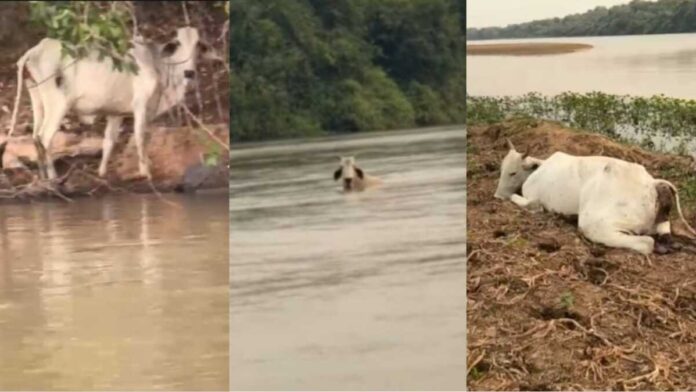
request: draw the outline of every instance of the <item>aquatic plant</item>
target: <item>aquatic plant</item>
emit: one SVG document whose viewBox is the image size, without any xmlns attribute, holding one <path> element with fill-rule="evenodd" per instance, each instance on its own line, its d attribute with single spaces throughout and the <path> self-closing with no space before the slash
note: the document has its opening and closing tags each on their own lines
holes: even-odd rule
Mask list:
<svg viewBox="0 0 696 392">
<path fill-rule="evenodd" d="M 467 96 L 467 125 L 495 123 L 509 118 L 530 117 L 558 121 L 570 127 L 596 132 L 618 139 L 623 138 L 634 141 L 649 149 L 657 149 L 678 150 L 683 153 L 689 150 L 688 144 L 696 137 L 696 101 L 666 97 L 662 95 L 647 97 L 608 94 L 600 92 L 579 93 L 567 92 L 554 96 L 546 96 L 533 92 L 521 96 L 511 97 Z"/>
</svg>

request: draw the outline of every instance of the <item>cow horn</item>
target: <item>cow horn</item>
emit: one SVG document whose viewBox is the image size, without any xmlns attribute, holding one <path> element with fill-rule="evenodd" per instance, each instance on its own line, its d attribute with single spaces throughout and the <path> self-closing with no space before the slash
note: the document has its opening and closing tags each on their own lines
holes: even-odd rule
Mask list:
<svg viewBox="0 0 696 392">
<path fill-rule="evenodd" d="M 514 151 L 516 150 L 513 144 L 512 143 L 509 138 L 506 138 L 507 143 L 510 149 Z"/>
</svg>

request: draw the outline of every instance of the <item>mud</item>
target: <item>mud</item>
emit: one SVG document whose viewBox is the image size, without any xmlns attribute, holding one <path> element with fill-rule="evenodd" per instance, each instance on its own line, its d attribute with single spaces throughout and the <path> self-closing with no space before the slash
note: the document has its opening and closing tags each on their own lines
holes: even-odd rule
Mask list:
<svg viewBox="0 0 696 392">
<path fill-rule="evenodd" d="M 529 148 L 530 155 L 543 158 L 558 150 L 579 155 L 606 155 L 644 164 L 652 175 L 672 181 L 679 189 L 686 218 L 693 227 L 696 207 L 690 181 L 693 174 L 690 158 L 652 153 L 599 136 L 565 128 L 556 123 L 525 120 L 486 126 L 473 126 L 468 128 L 467 277 L 468 305 L 468 387 L 472 390 L 659 390 L 696 388 L 696 259 L 693 243 L 681 238 L 679 250 L 665 255 L 652 254 L 649 259 L 626 250 L 605 248 L 589 242 L 579 235 L 574 220 L 548 214 L 522 211 L 512 203 L 493 199 L 499 174 L 498 167 L 507 150 L 505 138 L 509 137 L 519 150 Z M 683 234 L 684 227 L 676 222 L 672 213 L 673 232 Z"/>
</svg>

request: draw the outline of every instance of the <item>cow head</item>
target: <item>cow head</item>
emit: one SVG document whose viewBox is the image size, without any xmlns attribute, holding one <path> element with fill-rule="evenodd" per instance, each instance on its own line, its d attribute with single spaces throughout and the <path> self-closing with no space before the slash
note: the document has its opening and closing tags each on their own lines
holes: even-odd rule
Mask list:
<svg viewBox="0 0 696 392">
<path fill-rule="evenodd" d="M 160 52 L 162 63 L 167 66 L 169 75 L 174 78 L 174 83 L 178 85 L 181 83 L 185 86 L 189 86 L 197 77 L 197 64 L 199 60 L 211 60 L 222 61 L 222 57 L 216 52 L 212 46 L 200 39 L 198 29 L 191 27 L 182 27 L 177 30 L 175 38 L 165 44 L 161 45 Z"/>
<path fill-rule="evenodd" d="M 501 167 L 501 171 L 497 189 L 495 193 L 495 197 L 501 199 L 508 199 L 522 188 L 522 186 L 531 173 L 539 166 L 534 160 L 529 158 L 527 152 L 518 152 L 508 138 L 507 142 L 510 150 L 503 160 Z"/>
<path fill-rule="evenodd" d="M 350 156 L 351 157 L 340 157 L 340 166 L 334 173 L 334 181 L 338 180 L 342 178 L 343 182 L 343 188 L 345 191 L 349 191 L 353 189 L 354 185 L 354 180 L 356 176 L 360 179 L 364 179 L 364 174 L 362 170 L 355 165 L 355 161 L 354 157 Z"/>
</svg>

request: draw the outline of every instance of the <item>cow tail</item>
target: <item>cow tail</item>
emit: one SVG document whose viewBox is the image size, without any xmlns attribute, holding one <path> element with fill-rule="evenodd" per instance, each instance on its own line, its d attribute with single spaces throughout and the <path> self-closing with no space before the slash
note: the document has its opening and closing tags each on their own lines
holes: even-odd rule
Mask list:
<svg viewBox="0 0 696 392">
<path fill-rule="evenodd" d="M 21 57 L 17 64 L 18 69 L 17 74 L 17 91 L 12 114 L 8 137 L 11 137 L 14 131 L 16 124 L 19 108 L 23 86 L 23 79 L 24 81 L 23 73 L 26 62 L 29 56 L 30 52 L 28 52 L 22 57 Z"/>
<path fill-rule="evenodd" d="M 691 233 L 691 234 L 696 235 L 696 230 L 689 225 L 684 216 L 681 209 L 678 191 L 675 185 L 668 181 L 663 179 L 657 179 L 656 182 L 664 184 L 670 187 L 674 194 L 676 202 L 677 208 L 678 213 L 681 220 Z"/>
</svg>

